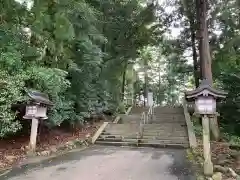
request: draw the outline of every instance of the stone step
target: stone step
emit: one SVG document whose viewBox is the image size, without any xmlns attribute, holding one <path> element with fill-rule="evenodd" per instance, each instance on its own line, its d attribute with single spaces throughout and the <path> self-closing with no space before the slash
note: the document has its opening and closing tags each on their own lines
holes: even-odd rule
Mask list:
<svg viewBox="0 0 240 180">
<path fill-rule="evenodd" d="M 143 129 L 143 132 L 146 133 L 150 133 L 155 134 L 153 133 L 157 134 L 155 133 L 160 134 L 174 134 L 172 133 L 177 134 L 182 132 L 186 132 L 186 129 L 163 129 L 151 130 Z"/>
<path fill-rule="evenodd" d="M 162 106 L 157 106 L 159 107 L 154 107 L 154 110 L 157 111 L 180 111 L 180 113 L 183 109 L 183 107 L 182 106 L 176 107 Z"/>
<path fill-rule="evenodd" d="M 169 117 L 176 118 L 183 118 L 184 116 L 184 114 L 183 113 L 177 114 L 173 113 L 167 114 L 163 113 L 159 112 L 161 113 L 154 113 L 153 115 L 154 117 L 158 117 L 169 118 Z"/>
<path fill-rule="evenodd" d="M 170 115 L 183 115 L 184 113 L 184 111 L 182 110 L 178 111 L 172 110 L 164 111 L 166 110 L 157 110 L 155 109 L 153 113 L 159 115 L 167 115 L 165 116 Z"/>
<path fill-rule="evenodd" d="M 143 137 L 150 138 L 155 138 L 153 137 L 162 138 L 172 138 L 177 137 L 182 138 L 183 136 L 183 138 L 187 137 L 187 133 L 176 133 L 172 134 L 170 133 L 166 134 L 162 133 L 160 134 L 154 133 L 156 134 L 152 133 L 143 133 Z"/>
<path fill-rule="evenodd" d="M 122 129 L 114 129 L 104 130 L 103 133 L 110 133 L 108 134 L 115 133 L 134 133 L 139 131 L 139 128 L 135 129 L 127 129 L 129 130 L 125 129 L 120 130 Z"/>
<path fill-rule="evenodd" d="M 103 133 L 110 133 L 108 134 L 117 133 L 134 133 L 139 131 L 139 128 L 135 128 L 137 129 L 112 129 L 104 130 Z"/>
<path fill-rule="evenodd" d="M 104 129 L 127 129 L 136 128 L 140 125 L 138 124 L 124 124 L 124 126 L 108 126 Z M 121 125 L 123 124 L 119 124 L 117 125 Z"/>
<path fill-rule="evenodd" d="M 176 129 L 171 128 L 167 128 L 163 129 L 165 128 L 159 129 L 149 129 L 143 128 L 143 132 L 146 133 L 159 133 L 157 134 L 162 133 L 175 133 L 186 132 L 186 129 L 184 128 L 174 128 Z"/>
<path fill-rule="evenodd" d="M 122 132 L 126 131 L 128 132 L 129 131 L 134 131 L 139 129 L 139 124 L 138 127 L 134 127 L 124 128 L 108 128 L 104 129 L 105 132 L 112 131 L 124 131 Z"/>
<path fill-rule="evenodd" d="M 181 127 L 185 125 L 187 123 L 185 122 L 165 122 L 161 124 L 157 123 L 158 124 L 153 123 L 149 124 L 144 124 L 145 127 L 174 127 L 174 126 L 178 127 L 182 126 Z"/>
<path fill-rule="evenodd" d="M 112 134 L 110 135 L 106 134 L 102 134 L 98 137 L 105 138 L 124 138 L 122 137 L 131 138 L 135 138 L 139 135 L 137 134 Z"/>
<path fill-rule="evenodd" d="M 184 119 L 184 116 L 180 115 L 175 116 L 173 115 L 168 115 L 170 116 L 164 115 L 163 115 L 159 114 L 161 115 L 156 115 L 154 116 L 156 120 L 157 119 L 159 118 L 162 119 L 160 118 L 165 119 Z"/>
<path fill-rule="evenodd" d="M 185 121 L 185 118 L 183 117 L 166 117 L 156 116 L 152 119 L 158 121 Z"/>
<path fill-rule="evenodd" d="M 105 132 L 112 131 L 123 131 L 121 132 L 128 131 L 126 132 L 130 131 L 134 131 L 139 129 L 139 125 L 136 126 L 122 127 L 117 128 L 119 127 L 111 127 L 113 128 L 109 127 L 105 128 L 104 130 Z"/>
<path fill-rule="evenodd" d="M 122 136 L 120 137 L 125 136 L 132 136 L 136 137 L 138 134 L 138 132 L 133 133 L 133 132 L 129 133 L 103 133 L 99 136 L 107 137 L 108 136 L 120 136 L 118 137 Z"/>
<path fill-rule="evenodd" d="M 109 136 L 122 137 L 126 136 L 127 137 L 131 136 L 135 137 L 138 136 L 139 133 L 137 132 L 133 133 L 103 133 L 100 135 L 105 137 Z"/>
<path fill-rule="evenodd" d="M 180 142 L 185 141 L 183 142 L 188 142 L 188 137 L 186 136 L 178 136 L 180 137 L 176 136 L 150 136 L 142 135 L 144 136 L 140 139 L 145 140 L 168 140 Z"/>
<path fill-rule="evenodd" d="M 153 113 L 156 114 L 169 115 L 173 114 L 171 115 L 183 115 L 184 113 L 184 111 L 182 110 L 176 110 L 178 111 L 172 110 L 157 110 L 155 109 Z"/>
<path fill-rule="evenodd" d="M 97 139 L 99 140 L 97 141 L 102 141 L 117 142 L 130 142 L 137 143 L 138 141 L 137 137 L 135 138 L 129 138 L 131 137 L 127 138 L 128 137 L 120 138 L 122 137 L 110 138 L 112 137 L 106 138 L 101 137 Z"/>
<path fill-rule="evenodd" d="M 120 124 L 110 123 L 105 127 L 108 128 L 127 128 L 131 127 L 131 125 L 132 124 Z M 135 124 L 132 125 L 133 126 L 135 126 Z"/>
<path fill-rule="evenodd" d="M 155 143 L 162 144 L 188 144 L 188 139 L 184 138 L 186 139 L 176 139 L 172 138 L 166 139 L 156 139 L 140 138 L 142 139 L 134 138 L 126 138 L 128 137 L 122 138 L 118 137 L 114 138 L 108 137 L 110 138 L 104 138 L 100 137 L 98 140 L 98 141 L 115 142 L 128 142 L 135 143 L 139 142 L 144 143 L 148 143 L 157 144 Z"/>
<path fill-rule="evenodd" d="M 168 118 L 170 119 L 159 118 L 155 118 L 149 121 L 154 122 L 167 122 L 172 123 L 185 122 L 185 119 L 174 119 Z"/>
<path fill-rule="evenodd" d="M 177 143 L 177 144 L 172 143 L 170 144 L 160 143 L 156 141 L 157 142 L 153 142 L 149 143 L 150 142 L 144 143 L 142 142 L 138 143 L 138 147 L 147 147 L 162 148 L 179 148 L 184 149 L 189 148 L 189 144 L 187 143 L 181 144 Z"/>
<path fill-rule="evenodd" d="M 170 132 L 166 133 L 166 131 L 151 132 L 149 131 L 143 131 L 143 135 L 146 136 L 153 137 L 151 136 L 166 137 L 185 137 L 187 136 L 187 132 L 184 130 L 182 131 Z M 100 135 L 105 136 L 136 136 L 140 133 L 136 132 L 129 132 L 125 133 L 119 132 L 116 132 L 112 133 L 103 133 Z"/>
<path fill-rule="evenodd" d="M 177 127 L 179 128 L 174 127 L 170 128 L 166 127 L 165 128 L 163 127 L 161 128 L 156 128 L 152 129 L 148 128 L 150 129 L 144 128 L 143 129 L 143 130 L 146 134 L 147 132 L 152 133 L 169 133 L 178 132 L 176 133 L 181 132 L 185 132 L 186 130 L 186 128 Z"/>
<path fill-rule="evenodd" d="M 111 123 L 109 124 L 108 124 L 106 128 L 125 128 L 132 127 L 133 126 L 134 128 L 135 124 L 117 124 Z"/>
<path fill-rule="evenodd" d="M 164 116 L 158 115 L 160 116 L 154 116 L 155 118 L 153 119 L 162 120 L 184 120 L 185 118 L 181 116 L 176 117 L 170 116 Z"/>
<path fill-rule="evenodd" d="M 186 139 L 179 140 L 177 139 L 143 139 L 143 138 L 139 140 L 143 143 L 151 143 L 155 144 L 153 143 L 166 144 L 187 144 L 188 142 L 188 140 Z"/>
<path fill-rule="evenodd" d="M 158 118 L 160 119 L 154 119 L 150 120 L 150 122 L 155 123 L 160 123 L 158 122 L 167 123 L 185 123 L 185 119 L 164 119 Z"/>
<path fill-rule="evenodd" d="M 103 141 L 98 141 L 98 140 L 94 143 L 99 145 L 116 146 L 125 146 L 142 147 L 146 147 L 163 148 L 189 148 L 189 144 L 187 143 L 175 143 L 177 144 L 173 143 L 170 143 L 170 144 L 157 141 L 151 142 L 121 142 L 123 141 L 119 142 Z"/>
<path fill-rule="evenodd" d="M 180 124 L 176 123 L 178 124 L 168 123 L 164 123 L 160 124 L 144 124 L 143 127 L 144 129 L 149 130 L 155 130 L 170 129 L 186 129 L 186 124 L 184 123 Z"/>
<path fill-rule="evenodd" d="M 121 124 L 126 123 L 134 123 L 139 122 L 139 121 L 141 118 L 141 114 L 135 114 L 131 115 L 120 115 L 121 119 L 120 123 L 123 123 Z"/>
<path fill-rule="evenodd" d="M 143 112 L 148 112 L 149 108 L 150 107 L 133 107 L 130 113 L 131 114 L 141 114 Z"/>
<path fill-rule="evenodd" d="M 154 115 L 155 119 L 161 118 L 159 119 L 163 118 L 161 119 L 184 119 L 184 115 L 180 114 L 182 115 L 173 115 L 171 114 L 167 115 L 161 114 L 157 115 L 156 114 Z"/>
<path fill-rule="evenodd" d="M 111 130 L 107 131 L 103 131 L 102 134 L 110 135 L 111 134 L 135 134 L 140 130 L 132 131 L 133 130 L 129 131 L 124 130 L 126 131 L 122 130 L 123 131 L 119 130 Z"/>
<path fill-rule="evenodd" d="M 186 123 L 182 121 L 176 122 L 177 121 L 172 122 L 166 121 L 151 121 L 145 124 L 154 124 L 158 126 L 161 125 L 165 124 L 169 123 L 167 124 L 173 124 L 171 126 L 179 125 L 183 125 L 186 124 Z"/>
<path fill-rule="evenodd" d="M 94 143 L 99 145 L 114 146 L 132 146 L 137 147 L 138 145 L 138 143 L 136 142 L 118 142 L 104 141 L 98 141 L 98 140 Z"/>
</svg>

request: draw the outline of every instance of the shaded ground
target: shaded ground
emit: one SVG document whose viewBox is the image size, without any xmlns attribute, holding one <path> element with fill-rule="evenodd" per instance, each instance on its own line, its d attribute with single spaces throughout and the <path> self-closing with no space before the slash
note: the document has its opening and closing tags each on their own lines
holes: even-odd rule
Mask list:
<svg viewBox="0 0 240 180">
<path fill-rule="evenodd" d="M 69 153 L 51 160 L 46 161 L 40 164 L 29 166 L 25 166 L 21 168 L 14 168 L 11 172 L 0 178 L 2 180 L 40 180 L 44 179 L 49 180 L 64 180 L 68 179 L 75 180 L 149 180 L 195 180 L 192 170 L 191 172 L 190 164 L 186 162 L 186 154 L 185 150 L 158 149 L 148 148 L 113 147 L 95 146 L 82 151 Z"/>
<path fill-rule="evenodd" d="M 87 135 L 91 135 L 95 132 L 102 122 L 97 122 L 99 123 L 95 123 L 92 125 L 87 125 L 80 129 L 73 131 L 68 130 L 61 128 L 57 128 L 46 131 L 42 133 L 38 136 L 37 143 L 37 151 L 40 151 L 47 150 L 56 146 L 58 146 L 67 142 L 73 140 L 77 138 L 84 139 Z M 26 158 L 26 146 L 28 146 L 29 140 L 29 135 L 24 135 L 22 136 L 14 137 L 7 139 L 4 140 L 0 139 L 0 170 L 11 166 L 16 165 L 25 160 Z"/>
<path fill-rule="evenodd" d="M 239 149 L 233 149 L 236 147 L 231 147 L 230 143 L 227 142 L 223 140 L 223 141 L 218 142 L 216 141 L 211 141 L 211 149 L 212 161 L 216 168 L 213 169 L 216 170 L 214 171 L 223 173 L 223 179 L 227 179 L 232 178 L 232 174 L 229 172 L 228 168 L 232 168 L 237 174 L 240 174 L 240 153 Z M 197 157 L 199 162 L 203 163 L 204 160 L 203 155 L 203 143 L 201 137 L 198 137 L 198 146 L 195 150 L 195 154 Z"/>
</svg>

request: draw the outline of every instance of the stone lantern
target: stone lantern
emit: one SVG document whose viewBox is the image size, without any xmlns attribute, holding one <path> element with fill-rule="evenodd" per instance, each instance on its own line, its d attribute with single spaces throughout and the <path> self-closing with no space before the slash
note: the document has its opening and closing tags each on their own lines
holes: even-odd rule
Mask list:
<svg viewBox="0 0 240 180">
<path fill-rule="evenodd" d="M 214 89 L 207 80 L 203 80 L 198 88 L 192 91 L 189 91 L 185 93 L 186 97 L 186 99 L 191 101 L 194 100 L 195 102 L 194 106 L 195 114 L 202 115 L 214 115 L 217 113 L 216 108 L 216 101 L 226 97 L 227 93 L 219 90 Z"/>
<path fill-rule="evenodd" d="M 30 119 L 34 118 L 41 119 L 46 119 L 48 118 L 46 114 L 47 112 L 47 108 L 48 106 L 52 106 L 53 104 L 49 99 L 49 97 L 45 94 L 38 91 L 30 91 L 29 90 L 28 95 L 30 98 L 30 102 L 26 105 L 26 109 L 25 116 L 22 118 L 26 119 Z"/>
<path fill-rule="evenodd" d="M 23 118 L 26 119 L 32 119 L 31 133 L 29 146 L 30 150 L 35 151 L 36 145 L 37 132 L 39 121 L 39 120 L 43 120 L 48 119 L 47 114 L 47 108 L 48 106 L 52 106 L 53 104 L 49 99 L 47 95 L 38 91 L 30 91 L 29 90 L 28 95 L 30 98 L 30 100 L 26 106 L 25 116 L 24 114 Z"/>
<path fill-rule="evenodd" d="M 216 116 L 217 113 L 216 108 L 216 101 L 226 97 L 227 93 L 219 90 L 214 89 L 211 85 L 207 80 L 203 80 L 198 88 L 192 91 L 186 92 L 185 95 L 186 99 L 190 101 L 194 101 L 195 102 L 194 107 L 194 114 L 202 116 L 203 136 L 204 158 L 205 159 L 204 164 L 204 174 L 207 175 L 212 175 L 213 173 L 213 165 L 211 161 L 210 141 L 209 122 L 209 117 Z"/>
</svg>

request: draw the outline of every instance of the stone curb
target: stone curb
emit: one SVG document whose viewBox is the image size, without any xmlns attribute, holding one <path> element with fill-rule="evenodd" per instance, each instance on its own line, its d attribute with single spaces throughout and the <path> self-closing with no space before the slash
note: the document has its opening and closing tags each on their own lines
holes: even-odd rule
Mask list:
<svg viewBox="0 0 240 180">
<path fill-rule="evenodd" d="M 192 121 L 191 122 L 191 118 L 188 112 L 185 99 L 183 97 L 182 103 L 184 114 L 185 119 L 187 127 L 188 136 L 189 140 L 189 144 L 191 148 L 196 148 L 197 146 L 197 142 L 195 133 Z"/>
</svg>

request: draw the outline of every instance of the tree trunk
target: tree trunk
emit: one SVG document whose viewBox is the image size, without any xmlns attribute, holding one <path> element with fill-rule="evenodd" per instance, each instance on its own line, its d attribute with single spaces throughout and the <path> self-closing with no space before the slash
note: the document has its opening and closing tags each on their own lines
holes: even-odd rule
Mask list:
<svg viewBox="0 0 240 180">
<path fill-rule="evenodd" d="M 161 94 L 160 95 L 161 89 L 161 78 L 160 65 L 159 66 L 159 71 L 158 69 L 159 73 L 159 77 L 158 86 L 158 91 L 157 96 L 158 94 L 157 101 L 158 105 L 162 104 L 161 103 L 161 98 L 160 100 Z"/>
<path fill-rule="evenodd" d="M 122 82 L 121 95 L 121 99 L 123 102 L 124 98 L 125 89 L 126 79 L 126 74 L 128 62 L 126 60 L 124 63 L 124 69 L 122 77 Z"/>
<path fill-rule="evenodd" d="M 208 30 L 207 17 L 207 5 L 208 1 L 206 0 L 197 0 L 196 7 L 198 9 L 197 13 L 198 13 L 200 29 L 199 27 L 199 47 L 200 55 L 201 67 L 202 77 L 203 79 L 207 79 L 210 83 L 211 84 L 213 83 L 212 74 L 212 62 L 210 53 L 209 38 Z M 210 128 L 212 132 L 213 138 L 216 140 L 218 140 L 220 136 L 220 133 L 217 120 L 217 117 L 213 118 L 211 118 Z"/>
<path fill-rule="evenodd" d="M 196 89 L 199 85 L 199 80 L 198 65 L 197 53 L 196 46 L 195 41 L 196 43 L 196 34 L 195 30 L 196 30 L 194 26 L 195 26 L 194 19 L 190 17 L 189 16 L 190 20 L 190 24 L 191 36 L 191 42 L 193 57 L 193 68 L 195 83 Z"/>
<path fill-rule="evenodd" d="M 148 81 L 147 66 L 148 66 L 147 59 L 144 59 L 144 106 L 146 106 L 146 101 L 148 93 Z"/>
<path fill-rule="evenodd" d="M 195 82 L 196 89 L 199 85 L 199 78 L 198 65 L 199 67 L 197 54 L 196 41 L 196 33 L 197 29 L 196 25 L 199 24 L 198 18 L 195 19 L 195 9 L 192 9 L 193 4 L 194 6 L 194 1 L 190 1 L 192 2 L 186 0 L 182 0 L 182 4 L 184 8 L 186 15 L 189 21 L 190 26 L 191 42 L 193 62 L 193 71 Z M 198 6 L 196 6 L 196 9 L 198 9 Z M 198 12 L 197 13 L 197 17 L 198 17 Z"/>
<path fill-rule="evenodd" d="M 202 67 L 202 71 L 203 79 L 207 79 L 212 85 L 212 74 L 211 63 L 212 65 L 211 59 L 209 43 L 208 31 L 207 16 L 207 3 L 209 3 L 205 0 L 199 0 L 200 16 L 200 41 L 202 42 L 200 47 L 201 51 L 200 58 L 202 55 L 202 61 L 201 63 Z"/>
<path fill-rule="evenodd" d="M 198 43 L 199 59 L 199 63 L 198 63 L 200 67 L 199 77 L 202 81 L 203 77 L 203 57 L 204 57 L 202 53 L 203 53 L 202 49 L 203 39 L 201 35 L 202 35 L 202 25 L 200 24 L 201 18 L 201 10 L 202 10 L 200 6 L 201 3 L 199 2 L 202 0 L 195 0 L 196 4 L 196 15 L 197 23 L 196 21 L 197 27 L 197 35 Z"/>
</svg>

